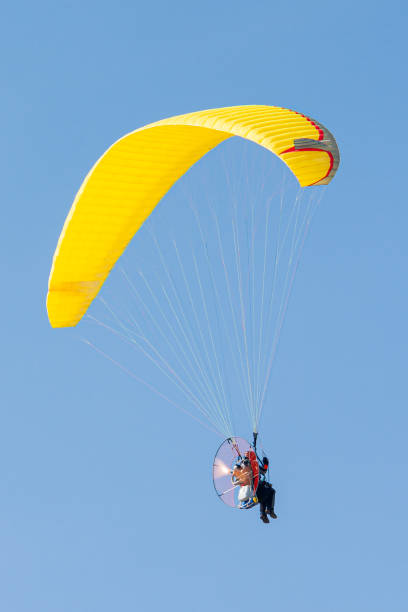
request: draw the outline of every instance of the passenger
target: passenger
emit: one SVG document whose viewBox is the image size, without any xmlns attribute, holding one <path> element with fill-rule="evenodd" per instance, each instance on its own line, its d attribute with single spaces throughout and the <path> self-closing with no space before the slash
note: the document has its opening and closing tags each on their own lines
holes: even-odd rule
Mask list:
<svg viewBox="0 0 408 612">
<path fill-rule="evenodd" d="M 265 456 L 260 464 L 260 470 L 261 478 L 260 478 L 256 494 L 259 502 L 260 510 L 260 518 L 265 523 L 269 523 L 268 514 L 274 519 L 278 519 L 274 509 L 276 492 L 271 483 L 266 480 L 266 475 L 269 465 L 268 459 Z"/>
</svg>

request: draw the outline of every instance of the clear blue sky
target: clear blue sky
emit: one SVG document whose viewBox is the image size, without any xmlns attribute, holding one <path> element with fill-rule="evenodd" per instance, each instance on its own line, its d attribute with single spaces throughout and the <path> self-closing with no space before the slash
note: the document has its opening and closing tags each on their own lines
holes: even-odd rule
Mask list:
<svg viewBox="0 0 408 612">
<path fill-rule="evenodd" d="M 281 612 L 405 612 L 407 608 L 408 543 L 407 438 L 407 314 L 406 101 L 406 50 L 407 10 L 404 2 L 213 2 L 85 2 L 18 2 L 3 8 L 1 41 L 2 191 L 1 409 L 0 438 L 0 608 L 6 612 L 81 612 L 121 610 L 245 611 L 253 606 Z M 286 106 L 320 119 L 337 136 L 343 163 L 315 220 L 293 293 L 274 376 L 274 407 L 265 419 L 264 437 L 273 463 L 279 520 L 265 527 L 254 511 L 245 513 L 228 509 L 215 498 L 209 473 L 218 438 L 163 403 L 79 342 L 81 330 L 51 330 L 44 308 L 48 274 L 59 231 L 82 179 L 99 155 L 121 135 L 158 118 L 199 109 L 249 103 Z M 141 489 L 137 471 L 142 456 L 155 468 Z M 179 471 L 180 478 L 163 478 L 162 464 Z"/>
</svg>

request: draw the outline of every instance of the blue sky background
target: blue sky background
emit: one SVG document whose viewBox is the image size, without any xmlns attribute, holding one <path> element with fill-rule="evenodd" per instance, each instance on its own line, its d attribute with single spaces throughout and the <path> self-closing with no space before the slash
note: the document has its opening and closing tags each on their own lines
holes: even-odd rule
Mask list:
<svg viewBox="0 0 408 612">
<path fill-rule="evenodd" d="M 188 3 L 183 0 L 177 3 L 99 2 L 18 2 L 3 8 L 1 45 L 2 187 L 2 352 L 0 475 L 0 600 L 6 612 L 80 612 L 120 610 L 246 610 L 250 607 L 305 612 L 405 612 L 407 608 L 407 369 L 406 118 L 406 5 L 402 2 L 224 2 Z M 214 496 L 209 470 L 219 439 L 161 401 L 78 341 L 83 330 L 52 330 L 47 321 L 45 299 L 49 270 L 58 235 L 78 187 L 91 165 L 114 140 L 131 130 L 162 117 L 204 108 L 249 103 L 284 105 L 317 118 L 336 135 L 342 154 L 342 165 L 313 224 L 292 297 L 274 374 L 274 404 L 265 419 L 263 437 L 272 461 L 279 520 L 265 527 L 255 511 L 244 513 L 224 507 Z M 153 467 L 141 490 L 138 470 L 143 460 Z M 163 469 L 176 471 L 177 478 L 163 476 Z"/>
</svg>

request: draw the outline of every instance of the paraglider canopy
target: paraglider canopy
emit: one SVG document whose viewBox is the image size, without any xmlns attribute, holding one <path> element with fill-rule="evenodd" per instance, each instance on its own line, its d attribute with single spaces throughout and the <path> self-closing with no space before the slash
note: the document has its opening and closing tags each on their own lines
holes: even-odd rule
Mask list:
<svg viewBox="0 0 408 612">
<path fill-rule="evenodd" d="M 287 197 L 286 172 L 280 182 L 268 177 L 271 159 L 266 155 L 267 164 L 261 181 L 258 162 L 252 186 L 252 173 L 243 172 L 246 162 L 239 167 L 239 180 L 234 187 L 227 171 L 220 181 L 215 180 L 216 163 L 212 166 L 211 179 L 204 181 L 199 205 L 190 200 L 177 206 L 163 207 L 158 216 L 161 226 L 157 237 L 149 224 L 137 239 L 136 279 L 120 270 L 132 301 L 130 306 L 121 302 L 118 311 L 101 295 L 102 319 L 89 312 L 88 320 L 144 354 L 145 362 L 136 361 L 136 372 L 85 339 L 85 343 L 169 403 L 201 421 L 202 416 L 226 441 L 227 457 L 223 460 L 227 473 L 219 462 L 215 465 L 215 487 L 224 502 L 241 508 L 255 494 L 258 466 L 251 453 L 256 453 L 256 435 L 251 449 L 249 443 L 234 437 L 233 407 L 241 405 L 247 410 L 253 432 L 257 432 L 268 394 L 276 351 L 302 249 L 313 217 L 325 190 L 311 186 L 326 185 L 335 177 L 340 158 L 335 138 L 320 122 L 295 111 L 276 106 L 248 105 L 199 111 L 162 120 L 130 132 L 111 146 L 92 167 L 80 188 L 63 227 L 53 259 L 47 298 L 48 317 L 53 327 L 74 326 L 82 319 L 120 256 L 163 197 L 194 164 L 215 147 L 233 137 L 243 138 L 276 155 L 291 171 L 290 184 L 297 182 L 295 195 Z M 174 384 L 175 399 L 160 388 L 166 378 Z M 160 381 L 149 369 L 143 370 L 152 364 L 163 377 Z M 250 464 L 234 467 L 235 462 L 247 458 Z M 174 237 L 172 224 L 180 235 L 180 244 Z M 149 248 L 154 251 L 151 262 Z"/>
<path fill-rule="evenodd" d="M 143 127 L 122 137 L 107 150 L 91 169 L 80 188 L 63 227 L 54 256 L 49 282 L 47 305 L 49 320 L 53 327 L 75 326 L 83 316 L 126 246 L 161 199 L 183 174 L 209 151 L 228 138 L 238 136 L 254 142 L 276 154 L 291 170 L 302 187 L 328 184 L 336 173 L 340 158 L 335 138 L 322 124 L 298 112 L 280 107 L 259 105 L 248 105 L 205 110 L 169 118 Z"/>
<path fill-rule="evenodd" d="M 220 499 L 228 506 L 243 509 L 250 509 L 256 502 L 256 492 L 259 480 L 259 469 L 256 454 L 252 447 L 245 439 L 238 437 L 233 437 L 225 440 L 218 449 L 214 459 L 213 470 L 213 480 L 215 489 Z"/>
</svg>

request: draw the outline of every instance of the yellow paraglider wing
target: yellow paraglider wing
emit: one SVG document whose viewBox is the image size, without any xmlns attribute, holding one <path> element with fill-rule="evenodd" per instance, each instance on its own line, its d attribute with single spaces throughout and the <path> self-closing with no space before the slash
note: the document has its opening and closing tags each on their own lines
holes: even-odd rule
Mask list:
<svg viewBox="0 0 408 612">
<path fill-rule="evenodd" d="M 296 112 L 278 107 L 264 106 L 239 106 L 197 112 L 167 119 L 148 125 L 125 136 L 112 145 L 96 163 L 85 179 L 76 197 L 63 227 L 54 256 L 49 281 L 47 308 L 50 322 L 53 327 L 75 326 L 83 316 L 113 267 L 131 239 L 160 200 L 177 180 L 198 160 L 221 142 L 233 136 L 240 136 L 261 145 L 277 155 L 287 164 L 302 186 L 326 184 L 333 178 L 339 163 L 339 154 L 335 140 L 328 130 L 315 121 Z"/>
</svg>

